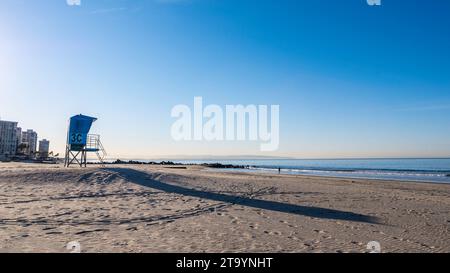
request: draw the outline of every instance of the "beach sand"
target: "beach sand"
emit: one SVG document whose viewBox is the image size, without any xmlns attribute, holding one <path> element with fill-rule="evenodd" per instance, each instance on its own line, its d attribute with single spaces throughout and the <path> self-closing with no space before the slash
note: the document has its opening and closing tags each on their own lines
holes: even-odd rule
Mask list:
<svg viewBox="0 0 450 273">
<path fill-rule="evenodd" d="M 79 241 L 82 252 L 367 252 L 367 242 L 379 241 L 382 252 L 450 252 L 450 185 L 421 183 L 314 177 L 226 172 L 220 172 L 197 166 L 190 166 L 185 169 L 145 165 L 126 165 L 90 166 L 85 169 L 76 168 L 66 169 L 59 165 L 0 163 L 0 252 L 68 252 L 65 245 L 72 241 Z"/>
</svg>

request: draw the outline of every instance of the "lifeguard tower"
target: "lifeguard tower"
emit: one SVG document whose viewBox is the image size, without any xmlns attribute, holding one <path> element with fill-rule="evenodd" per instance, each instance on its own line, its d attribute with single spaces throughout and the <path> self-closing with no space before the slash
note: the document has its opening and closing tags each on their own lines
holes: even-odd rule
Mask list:
<svg viewBox="0 0 450 273">
<path fill-rule="evenodd" d="M 87 154 L 90 152 L 95 153 L 100 162 L 103 163 L 103 161 L 106 156 L 106 152 L 100 140 L 100 135 L 89 134 L 89 132 L 93 122 L 97 120 L 97 118 L 87 116 L 79 114 L 70 118 L 66 146 L 65 163 L 65 167 L 69 167 L 70 165 L 75 163 L 81 167 L 86 167 L 87 163 Z"/>
</svg>

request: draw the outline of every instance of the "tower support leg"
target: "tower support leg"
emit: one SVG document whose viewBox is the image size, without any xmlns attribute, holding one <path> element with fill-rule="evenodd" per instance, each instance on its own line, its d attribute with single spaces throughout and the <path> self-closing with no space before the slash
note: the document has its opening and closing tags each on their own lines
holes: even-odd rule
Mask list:
<svg viewBox="0 0 450 273">
<path fill-rule="evenodd" d="M 73 151 L 69 149 L 67 149 L 66 152 L 65 162 L 64 166 L 67 167 L 68 167 L 72 164 L 76 164 L 75 163 L 81 167 L 87 167 L 87 152 L 83 150 L 81 151 Z M 72 152 L 76 152 L 75 154 Z"/>
</svg>

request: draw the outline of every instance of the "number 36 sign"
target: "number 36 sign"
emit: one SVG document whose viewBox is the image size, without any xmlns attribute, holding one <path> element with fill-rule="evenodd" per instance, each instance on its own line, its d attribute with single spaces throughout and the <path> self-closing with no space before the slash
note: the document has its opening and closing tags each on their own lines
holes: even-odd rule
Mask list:
<svg viewBox="0 0 450 273">
<path fill-rule="evenodd" d="M 70 133 L 69 138 L 69 144 L 86 144 L 86 136 L 85 134 L 73 132 L 74 133 Z"/>
</svg>

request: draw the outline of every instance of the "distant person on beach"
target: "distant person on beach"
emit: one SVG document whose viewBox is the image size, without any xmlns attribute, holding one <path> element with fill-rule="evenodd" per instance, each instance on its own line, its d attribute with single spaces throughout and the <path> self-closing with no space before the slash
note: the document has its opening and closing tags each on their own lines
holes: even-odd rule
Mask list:
<svg viewBox="0 0 450 273">
<path fill-rule="evenodd" d="M 281 168 L 278 168 L 278 172 L 280 175 L 281 171 Z"/>
</svg>

